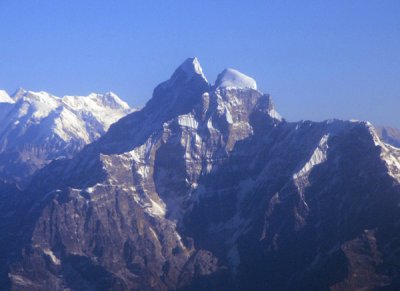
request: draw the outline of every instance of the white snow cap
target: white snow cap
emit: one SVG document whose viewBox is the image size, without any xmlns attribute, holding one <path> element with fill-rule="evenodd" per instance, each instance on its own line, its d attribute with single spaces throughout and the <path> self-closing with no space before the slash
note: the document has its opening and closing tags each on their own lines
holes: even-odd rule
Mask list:
<svg viewBox="0 0 400 291">
<path fill-rule="evenodd" d="M 10 97 L 6 91 L 2 90 L 0 90 L 0 103 L 14 103 L 15 101 Z"/>
<path fill-rule="evenodd" d="M 116 94 L 112 92 L 108 92 L 104 94 L 99 94 L 91 92 L 88 96 L 83 96 L 83 98 L 91 99 L 94 102 L 98 103 L 102 103 L 103 106 L 108 107 L 114 109 L 124 109 L 129 110 L 130 108 L 128 104 L 119 98 Z M 67 96 L 70 98 L 76 98 L 76 96 Z"/>
<path fill-rule="evenodd" d="M 185 73 L 189 78 L 196 74 L 201 76 L 207 81 L 206 77 L 204 76 L 202 68 L 197 58 L 198 57 L 187 58 L 179 67 L 182 71 L 186 72 Z"/>
<path fill-rule="evenodd" d="M 216 87 L 229 88 L 235 88 L 244 89 L 248 88 L 252 89 L 257 90 L 257 85 L 255 80 L 248 76 L 236 70 L 229 68 L 228 68 L 218 75 L 215 85 Z"/>
<path fill-rule="evenodd" d="M 97 94 L 93 93 L 87 96 L 65 96 L 61 98 L 43 91 L 40 92 L 28 91 L 20 89 L 11 98 L 11 102 L 14 106 L 7 118 L 11 120 L 16 119 L 24 123 L 22 128 L 26 128 L 30 126 L 37 126 L 38 138 L 55 135 L 67 142 L 71 140 L 83 141 L 85 144 L 95 140 L 115 122 L 124 116 L 132 112 L 128 105 L 113 93 Z M 12 124 L 12 122 L 4 122 L 0 123 L 0 130 L 2 133 L 6 132 L 8 124 Z M 0 93 L 0 100 L 3 100 L 5 95 Z"/>
</svg>

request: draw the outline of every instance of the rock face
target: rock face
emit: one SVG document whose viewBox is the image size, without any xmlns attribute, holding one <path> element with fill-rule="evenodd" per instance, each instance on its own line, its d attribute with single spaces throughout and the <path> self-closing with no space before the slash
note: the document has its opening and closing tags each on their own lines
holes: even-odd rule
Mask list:
<svg viewBox="0 0 400 291">
<path fill-rule="evenodd" d="M 60 98 L 44 92 L 33 92 L 20 89 L 11 97 L 4 91 L 0 91 L 0 176 L 3 182 L 15 183 L 20 187 L 26 186 L 35 172 L 55 159 L 71 157 L 89 143 L 95 140 L 105 133 L 111 124 L 132 111 L 126 103 L 121 100 L 113 93 L 99 94 L 91 94 L 87 96 L 67 96 Z"/>
<path fill-rule="evenodd" d="M 324 122 L 285 122 L 274 109 L 270 96 L 257 91 L 254 80 L 236 71 L 212 85 L 205 78 L 197 59 L 187 59 L 175 72 L 169 80 L 156 87 L 152 98 L 143 109 L 127 116 L 112 125 L 104 136 L 87 146 L 72 159 L 54 161 L 39 172 L 25 191 L 5 190 L 0 208 L 0 256 L 4 285 L 13 290 L 206 290 L 342 290 L 392 288 L 400 288 L 400 186 L 400 150 L 382 142 L 369 123 L 333 120 Z M 221 86 L 228 79 L 230 84 Z"/>
</svg>

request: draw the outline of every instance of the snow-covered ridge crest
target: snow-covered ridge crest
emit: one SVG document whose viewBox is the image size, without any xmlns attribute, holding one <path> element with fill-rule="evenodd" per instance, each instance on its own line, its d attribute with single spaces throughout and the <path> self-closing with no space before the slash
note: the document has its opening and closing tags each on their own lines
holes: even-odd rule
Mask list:
<svg viewBox="0 0 400 291">
<path fill-rule="evenodd" d="M 5 90 L 0 90 L 0 103 L 14 103 L 14 101 L 8 94 Z"/>
<path fill-rule="evenodd" d="M 85 134 L 84 132 L 90 130 L 90 127 L 97 123 L 95 131 L 101 130 L 105 132 L 111 124 L 127 114 L 133 111 L 128 104 L 123 101 L 115 94 L 111 92 L 100 94 L 92 93 L 87 96 L 69 96 L 59 97 L 43 91 L 37 92 L 20 89 L 10 98 L 15 105 L 9 111 L 17 112 L 17 115 L 8 116 L 10 122 L 22 122 L 21 119 L 29 126 L 29 124 L 38 124 L 47 117 L 53 117 L 54 122 L 50 122 L 53 124 L 48 130 L 52 130 L 61 137 L 64 141 L 68 141 L 71 134 L 84 139 L 86 143 L 93 141 L 93 138 L 87 138 L 92 134 Z M 9 123 L 3 121 L 3 126 L 0 126 L 0 132 L 4 129 L 4 125 Z M 49 125 L 49 120 L 45 121 Z M 69 135 L 66 131 L 70 131 Z"/>
<path fill-rule="evenodd" d="M 39 101 L 45 103 L 53 102 L 53 100 L 61 101 L 63 103 L 76 108 L 80 109 L 84 108 L 91 109 L 95 103 L 104 107 L 108 107 L 116 109 L 130 109 L 129 105 L 118 97 L 115 93 L 111 92 L 107 92 L 103 94 L 91 93 L 87 96 L 79 95 L 67 95 L 60 97 L 44 91 L 35 92 L 37 91 L 29 91 L 19 88 L 10 98 L 4 90 L 0 90 L 0 96 L 4 95 L 9 97 L 14 103 L 22 99 L 26 101 L 34 100 Z"/>
<path fill-rule="evenodd" d="M 64 157 L 71 157 L 85 145 L 94 141 L 104 134 L 112 124 L 129 113 L 134 111 L 114 93 L 97 94 L 93 93 L 87 96 L 69 96 L 59 97 L 43 91 L 37 92 L 20 89 L 10 97 L 4 92 L 0 97 L 0 158 L 14 155 L 18 157 L 6 164 L 2 164 L 0 170 L 0 179 L 22 182 L 52 160 Z"/>
<path fill-rule="evenodd" d="M 217 78 L 215 82 L 214 87 L 218 88 L 250 89 L 257 90 L 257 86 L 256 81 L 252 78 L 242 73 L 237 70 L 231 68 L 227 68 L 220 73 Z M 176 70 L 171 78 L 170 84 L 172 84 L 177 80 L 181 80 L 182 74 L 187 81 L 191 80 L 194 76 L 199 76 L 208 83 L 207 79 L 204 74 L 203 70 L 197 57 L 193 57 L 185 60 Z"/>
<path fill-rule="evenodd" d="M 91 93 L 87 96 L 66 96 L 62 97 L 62 101 L 67 104 L 78 109 L 86 108 L 90 108 L 97 105 L 97 106 L 102 105 L 100 106 L 108 107 L 116 109 L 120 108 L 129 110 L 129 105 L 125 102 L 120 99 L 114 92 L 108 92 L 104 94 Z"/>
<path fill-rule="evenodd" d="M 310 158 L 298 172 L 293 175 L 293 179 L 297 188 L 302 195 L 304 187 L 308 186 L 309 181 L 308 180 L 309 175 L 314 167 L 326 161 L 327 157 L 328 142 L 329 134 L 325 134 L 321 139 L 317 147 L 314 151 Z"/>
<path fill-rule="evenodd" d="M 199 76 L 205 80 L 208 83 L 207 79 L 204 74 L 201 66 L 199 61 L 197 57 L 192 57 L 187 59 L 178 67 L 173 76 L 175 76 L 180 73 L 181 73 L 182 71 L 185 76 L 187 81 L 191 79 L 195 76 Z"/>
<path fill-rule="evenodd" d="M 257 90 L 257 86 L 256 81 L 252 78 L 234 69 L 228 68 L 223 71 L 223 72 L 219 74 L 215 83 L 215 87 L 226 88 L 249 89 Z"/>
</svg>

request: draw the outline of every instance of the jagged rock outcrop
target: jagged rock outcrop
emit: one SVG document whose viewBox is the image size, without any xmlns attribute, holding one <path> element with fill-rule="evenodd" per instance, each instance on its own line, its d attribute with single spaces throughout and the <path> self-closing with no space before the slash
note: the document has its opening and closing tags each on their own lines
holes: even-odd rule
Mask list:
<svg viewBox="0 0 400 291">
<path fill-rule="evenodd" d="M 254 80 L 232 69 L 225 70 L 214 85 L 207 82 L 197 58 L 185 60 L 169 80 L 156 87 L 152 98 L 143 109 L 127 116 L 112 125 L 105 135 L 85 148 L 72 159 L 55 161 L 40 171 L 24 192 L 16 192 L 12 200 L 0 205 L 0 210 L 12 207 L 12 213 L 4 214 L 0 224 L 0 252 L 4 284 L 15 290 L 169 290 L 173 289 L 198 290 L 340 290 L 395 288 L 400 287 L 400 231 L 400 150 L 382 142 L 369 123 L 333 120 L 322 122 L 305 121 L 290 123 L 281 118 L 274 108 L 270 96 L 258 91 Z"/>
</svg>

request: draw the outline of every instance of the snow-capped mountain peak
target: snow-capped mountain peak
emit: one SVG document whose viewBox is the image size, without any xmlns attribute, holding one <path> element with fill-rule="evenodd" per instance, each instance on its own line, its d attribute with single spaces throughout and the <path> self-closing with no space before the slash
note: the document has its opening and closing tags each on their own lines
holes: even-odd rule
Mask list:
<svg viewBox="0 0 400 291">
<path fill-rule="evenodd" d="M 204 74 L 201 66 L 197 57 L 193 57 L 185 60 L 175 71 L 171 78 L 173 81 L 182 79 L 182 77 L 187 81 L 189 81 L 195 77 L 199 77 L 199 76 L 205 81 L 208 83 L 207 79 Z"/>
<path fill-rule="evenodd" d="M 234 69 L 228 68 L 223 71 L 223 72 L 219 74 L 215 83 L 215 87 L 228 88 L 232 88 L 245 89 L 247 88 L 257 90 L 257 86 L 256 81 L 252 78 Z"/>
<path fill-rule="evenodd" d="M 275 111 L 270 96 L 258 91 L 254 80 L 232 69 L 224 70 L 213 87 L 206 82 L 196 60 L 188 59 L 178 68 L 170 79 L 157 86 L 152 97 L 144 108 L 116 122 L 104 136 L 81 151 L 71 159 L 53 162 L 38 173 L 24 192 L 7 190 L 0 204 L 0 267 L 0 285 L 9 279 L 10 290 L 106 289 L 141 290 L 201 290 L 206 287 L 211 290 L 373 290 L 377 289 L 400 290 L 400 247 L 399 243 L 400 224 L 400 150 L 382 143 L 368 123 L 333 120 L 322 122 L 303 121 L 287 122 Z M 97 126 L 95 115 L 106 95 L 92 94 L 86 97 L 73 96 L 55 99 L 66 118 L 60 118 L 58 109 L 44 121 L 61 120 L 60 129 L 84 132 L 71 127 L 75 112 L 90 126 Z M 19 155 L 0 155 L 3 161 L 37 158 L 34 154 L 48 149 L 35 145 L 21 150 Z M 17 127 L 14 136 L 38 137 L 38 126 Z M 51 138 L 40 142 L 50 147 L 75 144 Z M 16 105 L 30 104 L 23 97 Z M 13 104 L 0 104 L 0 109 L 13 106 Z M 0 137 L 5 136 L 1 131 L 3 123 L 0 119 Z"/>
<path fill-rule="evenodd" d="M 128 109 L 130 108 L 128 104 L 119 98 L 115 93 L 111 92 L 108 92 L 101 96 L 103 97 L 102 100 L 104 105 L 109 107 L 112 108 L 119 108 Z"/>
<path fill-rule="evenodd" d="M 6 91 L 2 90 L 0 90 L 0 103 L 14 103 L 14 100 L 10 97 Z"/>
<path fill-rule="evenodd" d="M 94 141 L 105 133 L 112 124 L 133 110 L 114 93 L 97 94 L 93 93 L 87 96 L 69 96 L 59 97 L 43 91 L 37 92 L 20 89 L 11 97 L 4 93 L 0 93 L 0 159 L 5 157 L 14 155 L 20 157 L 10 161 L 11 164 L 0 169 L 0 173 L 8 180 L 20 183 L 27 179 L 37 170 L 53 159 L 71 156 L 87 144 Z"/>
</svg>

